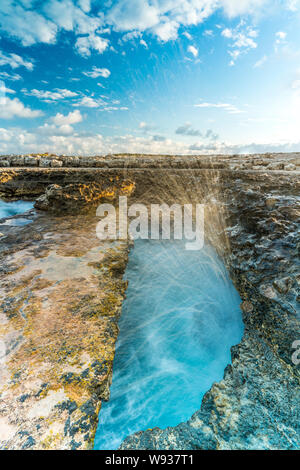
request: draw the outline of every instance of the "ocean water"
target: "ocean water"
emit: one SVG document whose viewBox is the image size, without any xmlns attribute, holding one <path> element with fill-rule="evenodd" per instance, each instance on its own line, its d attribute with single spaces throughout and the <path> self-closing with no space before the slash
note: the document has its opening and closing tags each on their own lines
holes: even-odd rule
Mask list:
<svg viewBox="0 0 300 470">
<path fill-rule="evenodd" d="M 225 367 L 230 361 L 230 347 L 241 340 L 243 333 L 243 325 L 239 306 L 241 300 L 230 279 L 222 262 L 211 247 L 207 246 L 201 251 L 185 251 L 184 241 L 161 241 L 137 240 L 131 252 L 126 272 L 129 284 L 119 324 L 120 332 L 116 347 L 110 401 L 102 404 L 94 449 L 117 449 L 125 437 L 135 432 L 156 426 L 163 428 L 176 425 L 190 418 L 193 413 L 200 408 L 202 397 L 214 382 L 222 379 Z"/>
<path fill-rule="evenodd" d="M 0 219 L 10 217 L 17 215 L 22 214 L 29 210 L 33 208 L 34 204 L 33 202 L 25 201 L 15 201 L 7 202 L 0 200 Z M 30 220 L 24 218 L 20 218 L 16 219 L 8 220 L 4 223 L 7 225 L 24 225 L 30 222 Z"/>
</svg>

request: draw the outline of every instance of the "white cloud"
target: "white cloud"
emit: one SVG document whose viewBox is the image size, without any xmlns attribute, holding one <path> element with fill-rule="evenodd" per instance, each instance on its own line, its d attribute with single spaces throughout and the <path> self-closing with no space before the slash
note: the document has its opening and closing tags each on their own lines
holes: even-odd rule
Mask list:
<svg viewBox="0 0 300 470">
<path fill-rule="evenodd" d="M 276 33 L 276 37 L 280 40 L 282 40 L 286 39 L 287 33 L 282 31 L 280 31 Z"/>
<path fill-rule="evenodd" d="M 76 37 L 75 47 L 78 53 L 86 57 L 90 56 L 92 52 L 102 53 L 107 49 L 109 41 L 101 36 L 109 32 L 108 27 L 119 32 L 141 32 L 145 31 L 155 36 L 163 42 L 177 38 L 179 28 L 198 25 L 219 9 L 223 9 L 229 17 L 256 13 L 266 4 L 270 3 L 270 0 L 158 0 L 154 1 L 146 0 L 112 0 L 100 5 L 93 1 L 93 10 L 90 0 L 48 0 L 44 2 L 28 1 L 16 2 L 12 0 L 1 0 L 0 9 L 0 21 L 2 32 L 17 39 L 26 47 L 39 42 L 51 44 L 56 42 L 59 30 L 73 31 Z M 296 10 L 296 0 L 289 0 L 289 10 Z"/>
<path fill-rule="evenodd" d="M 277 45 L 281 45 L 286 44 L 286 41 L 287 33 L 282 31 L 278 31 L 275 36 L 276 36 L 276 39 L 275 44 Z"/>
<path fill-rule="evenodd" d="M 268 2 L 268 0 L 221 0 L 220 4 L 221 3 L 226 14 L 231 17 L 239 16 L 240 15 L 256 13 L 260 8 Z"/>
<path fill-rule="evenodd" d="M 75 5 L 72 0 L 64 0 L 63 2 L 56 0 L 49 0 L 44 6 L 44 11 L 48 18 L 52 20 L 56 26 L 60 29 L 68 31 L 73 31 L 77 37 L 75 44 L 75 48 L 78 53 L 85 57 L 89 57 L 94 50 L 101 55 L 107 48 L 109 43 L 108 39 L 101 37 L 97 33 L 103 25 L 103 14 L 93 15 L 88 14 L 92 8 L 89 0 L 79 0 L 79 6 Z"/>
<path fill-rule="evenodd" d="M 125 42 L 130 41 L 135 39 L 143 37 L 140 31 L 130 31 L 122 36 L 122 38 L 121 42 Z"/>
<path fill-rule="evenodd" d="M 79 95 L 76 93 L 66 89 L 55 89 L 54 91 L 50 91 L 46 90 L 46 91 L 34 89 L 30 91 L 23 89 L 22 91 L 25 95 L 29 96 L 33 96 L 41 100 L 46 102 L 57 101 L 62 100 L 68 98 L 72 98 Z"/>
<path fill-rule="evenodd" d="M 187 49 L 189 53 L 190 52 L 195 58 L 198 56 L 198 49 L 192 45 L 189 45 Z"/>
<path fill-rule="evenodd" d="M 223 29 L 221 35 L 227 39 L 231 41 L 230 48 L 228 52 L 231 57 L 230 65 L 233 66 L 238 58 L 243 54 L 247 53 L 249 50 L 257 48 L 257 42 L 254 40 L 258 37 L 258 32 L 250 26 L 246 26 L 243 20 L 233 29 L 227 28 Z"/>
<path fill-rule="evenodd" d="M 141 39 L 140 42 L 141 46 L 142 45 L 147 49 L 148 49 L 148 45 L 145 40 Z"/>
<path fill-rule="evenodd" d="M 80 122 L 84 119 L 83 118 L 79 110 L 74 110 L 76 111 L 71 112 L 70 111 L 68 115 L 64 115 L 60 113 L 58 113 L 52 118 L 52 122 L 56 125 L 59 126 L 75 124 Z"/>
<path fill-rule="evenodd" d="M 178 31 L 180 24 L 177 22 L 173 20 L 168 20 L 160 23 L 152 29 L 154 34 L 158 37 L 158 39 L 164 42 L 166 42 L 170 40 L 174 40 L 176 39 L 178 35 Z"/>
<path fill-rule="evenodd" d="M 65 124 L 58 127 L 52 124 L 53 125 L 46 123 L 42 126 L 41 126 L 37 129 L 37 133 L 42 134 L 40 135 L 57 136 L 69 136 L 73 135 L 74 131 L 73 127 L 71 125 Z"/>
<path fill-rule="evenodd" d="M 105 111 L 109 112 L 114 111 L 126 111 L 130 108 L 123 106 L 105 106 L 99 111 Z"/>
<path fill-rule="evenodd" d="M 146 126 L 148 126 L 146 122 L 143 121 L 139 123 L 139 127 L 140 129 L 144 129 L 148 127 Z"/>
<path fill-rule="evenodd" d="M 183 32 L 183 34 L 187 39 L 192 40 L 192 35 L 191 34 L 187 32 Z"/>
<path fill-rule="evenodd" d="M 154 130 L 155 128 L 155 126 L 144 121 L 141 121 L 139 124 L 139 129 L 143 131 L 145 133 L 147 133 Z"/>
<path fill-rule="evenodd" d="M 105 105 L 105 102 L 101 99 L 96 99 L 92 97 L 85 96 L 83 97 L 75 103 L 74 102 L 73 106 L 79 107 L 98 108 Z"/>
<path fill-rule="evenodd" d="M 287 45 L 288 43 L 286 39 L 287 37 L 287 33 L 283 31 L 278 31 L 275 35 L 275 40 L 274 49 L 276 53 L 280 52 L 282 49 L 283 53 L 287 53 L 290 54 L 290 51 L 287 50 Z"/>
<path fill-rule="evenodd" d="M 89 57 L 91 54 L 92 50 L 94 50 L 101 54 L 107 49 L 109 42 L 108 40 L 94 34 L 91 35 L 78 38 L 75 44 L 75 48 L 76 48 L 79 54 L 85 57 Z"/>
<path fill-rule="evenodd" d="M 123 111 L 128 109 L 127 107 L 120 104 L 119 100 L 113 100 L 109 101 L 109 100 L 106 96 L 102 95 L 98 98 L 94 97 L 94 93 L 92 96 L 83 96 L 79 99 L 72 103 L 72 106 L 77 107 L 82 107 L 99 109 L 99 111 Z"/>
<path fill-rule="evenodd" d="M 91 0 L 78 0 L 78 3 L 80 7 L 84 12 L 88 13 L 90 11 L 91 7 Z"/>
<path fill-rule="evenodd" d="M 234 105 L 226 103 L 218 103 L 202 102 L 204 103 L 195 104 L 194 107 L 201 108 L 205 108 L 220 109 L 225 111 L 231 114 L 238 114 L 244 112 L 240 110 Z"/>
<path fill-rule="evenodd" d="M 300 90 L 300 79 L 296 79 L 298 80 L 294 80 L 292 83 L 292 90 L 296 90 L 296 91 Z"/>
<path fill-rule="evenodd" d="M 61 137 L 64 136 L 70 136 L 74 135 L 74 129 L 72 125 L 82 122 L 83 117 L 78 109 L 65 115 L 58 113 L 42 126 L 37 129 L 37 134 L 44 136 L 48 136 L 52 137 L 57 136 Z"/>
<path fill-rule="evenodd" d="M 255 12 L 270 0 L 175 0 L 151 2 L 144 0 L 117 0 L 113 5 L 104 19 L 117 31 L 146 31 L 155 35 L 162 41 L 166 41 L 176 39 L 178 34 L 178 30 L 180 26 L 187 26 L 196 25 L 202 22 L 218 9 L 223 9 L 227 15 L 232 17 Z M 188 38 L 189 33 L 182 33 Z"/>
<path fill-rule="evenodd" d="M 2 104 L 0 106 L 0 119 L 11 119 L 16 117 L 25 118 L 33 118 L 41 116 L 42 112 L 38 110 L 33 110 L 29 107 L 25 107 L 23 103 L 17 98 L 12 99 L 5 97 Z"/>
<path fill-rule="evenodd" d="M 6 80 L 10 80 L 15 81 L 21 80 L 22 77 L 18 74 L 9 74 L 6 72 L 0 72 L 0 79 Z"/>
<path fill-rule="evenodd" d="M 15 94 L 16 92 L 16 91 L 6 87 L 3 81 L 0 81 L 0 100 L 1 98 L 3 102 L 3 98 L 5 94 Z"/>
<path fill-rule="evenodd" d="M 46 17 L 55 23 L 59 29 L 63 29 L 69 31 L 73 31 L 76 35 L 85 34 L 95 34 L 96 31 L 103 26 L 103 17 L 100 15 L 88 15 L 90 7 L 87 3 L 84 5 L 85 9 L 79 7 L 71 0 L 66 0 L 62 1 L 56 0 L 49 0 L 44 3 L 43 10 Z"/>
<path fill-rule="evenodd" d="M 10 36 L 19 40 L 23 46 L 29 46 L 36 43 L 46 43 L 51 44 L 55 43 L 57 30 L 57 26 L 53 22 L 48 20 L 41 14 L 33 10 L 24 8 L 22 5 L 17 5 L 13 0 L 2 0 L 0 8 L 0 22 L 2 31 Z"/>
<path fill-rule="evenodd" d="M 287 0 L 287 9 L 289 9 L 291 11 L 296 12 L 298 10 L 299 4 L 299 0 Z"/>
<path fill-rule="evenodd" d="M 92 78 L 96 78 L 100 77 L 107 78 L 111 75 L 110 69 L 109 71 L 107 68 L 98 68 L 95 66 L 93 66 L 92 71 L 84 72 L 82 73 L 86 76 Z"/>
<path fill-rule="evenodd" d="M 159 24 L 159 7 L 149 4 L 147 0 L 120 0 L 115 2 L 111 9 L 107 12 L 106 19 L 107 23 L 112 25 L 116 31 L 131 31 L 136 30 L 143 31 Z"/>
<path fill-rule="evenodd" d="M 27 70 L 32 71 L 34 67 L 33 63 L 28 61 L 26 61 L 20 56 L 16 54 L 12 53 L 8 54 L 4 54 L 4 53 L 0 51 L 0 66 L 8 65 L 13 69 L 21 67 L 25 67 Z"/>
<path fill-rule="evenodd" d="M 233 36 L 233 32 L 230 28 L 225 28 L 222 32 L 221 34 L 223 34 L 221 35 L 227 38 L 232 38 Z"/>
<path fill-rule="evenodd" d="M 117 31 L 147 31 L 157 36 L 160 40 L 165 41 L 176 39 L 178 34 L 178 30 L 180 26 L 185 26 L 196 25 L 202 22 L 218 9 L 222 8 L 230 16 L 235 16 L 243 14 L 256 12 L 266 1 L 264 0 L 219 0 L 175 0 L 151 2 L 144 0 L 117 0 L 113 5 L 104 19 Z M 182 33 L 187 36 L 188 33 Z"/>
<path fill-rule="evenodd" d="M 258 68 L 262 66 L 267 60 L 267 56 L 265 54 L 263 57 L 254 64 L 254 68 Z"/>
<path fill-rule="evenodd" d="M 229 154 L 252 153 L 298 151 L 300 143 L 296 139 L 294 142 L 278 141 L 263 142 L 259 144 L 251 143 L 239 145 L 212 139 L 207 135 L 210 131 L 199 141 L 191 145 L 186 143 L 165 138 L 161 136 L 135 136 L 130 134 L 117 137 L 104 137 L 100 134 L 79 133 L 67 127 L 57 127 L 53 124 L 46 124 L 35 131 L 28 131 L 17 128 L 0 128 L 0 146 L 3 153 L 22 153 L 43 152 L 47 151 L 59 154 L 78 155 L 93 155 L 119 153 L 183 154 Z"/>
</svg>

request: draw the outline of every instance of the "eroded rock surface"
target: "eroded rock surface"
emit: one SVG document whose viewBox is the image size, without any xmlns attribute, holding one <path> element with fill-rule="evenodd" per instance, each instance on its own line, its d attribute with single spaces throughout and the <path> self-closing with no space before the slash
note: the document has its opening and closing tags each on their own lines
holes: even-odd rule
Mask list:
<svg viewBox="0 0 300 470">
<path fill-rule="evenodd" d="M 35 216 L 34 222 L 22 228 L 12 228 L 1 238 L 0 301 L 1 362 L 0 399 L 0 445 L 2 449 L 83 449 L 92 447 L 102 400 L 108 400 L 115 343 L 118 332 L 117 324 L 126 287 L 122 275 L 127 263 L 128 249 L 127 242 L 100 242 L 96 237 L 95 229 L 97 220 L 90 217 L 52 217 L 41 215 Z"/>
</svg>

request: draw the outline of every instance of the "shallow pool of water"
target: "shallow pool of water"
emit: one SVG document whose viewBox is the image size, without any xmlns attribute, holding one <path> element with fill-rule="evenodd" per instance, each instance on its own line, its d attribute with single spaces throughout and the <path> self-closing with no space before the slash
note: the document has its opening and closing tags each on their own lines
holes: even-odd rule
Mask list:
<svg viewBox="0 0 300 470">
<path fill-rule="evenodd" d="M 225 367 L 230 361 L 230 347 L 240 341 L 243 333 L 243 325 L 239 308 L 240 298 L 227 274 L 225 267 L 212 248 L 207 246 L 201 251 L 185 251 L 184 241 L 144 241 L 138 240 L 131 252 L 126 272 L 129 284 L 119 324 L 120 332 L 116 347 L 110 401 L 102 404 L 95 442 L 95 449 L 117 449 L 125 437 L 134 432 L 157 426 L 162 428 L 175 425 L 190 418 L 193 413 L 200 408 L 202 397 L 214 382 L 222 379 Z"/>
<path fill-rule="evenodd" d="M 34 203 L 29 201 L 11 201 L 7 202 L 0 199 L 0 219 L 5 218 L 12 217 L 16 215 L 22 214 L 33 208 Z M 13 219 L 5 221 L 5 225 L 10 225 L 14 226 L 21 225 L 25 225 L 31 221 L 24 218 L 16 218 L 18 219 Z"/>
</svg>

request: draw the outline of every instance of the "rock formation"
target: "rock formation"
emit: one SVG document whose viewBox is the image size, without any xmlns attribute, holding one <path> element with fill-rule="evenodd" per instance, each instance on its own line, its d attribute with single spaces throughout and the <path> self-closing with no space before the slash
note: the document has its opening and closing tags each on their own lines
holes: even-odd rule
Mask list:
<svg viewBox="0 0 300 470">
<path fill-rule="evenodd" d="M 240 344 L 232 347 L 232 363 L 227 366 L 222 381 L 212 386 L 190 420 L 173 428 L 144 430 L 127 438 L 120 448 L 130 449 L 299 449 L 300 397 L 299 391 L 300 369 L 292 360 L 292 343 L 300 339 L 299 286 L 299 225 L 300 154 L 266 154 L 238 156 L 168 156 L 118 155 L 103 157 L 69 157 L 45 155 L 0 156 L 0 197 L 36 200 L 36 210 L 24 215 L 34 221 L 25 227 L 10 227 L 1 224 L 0 319 L 1 349 L 0 447 L 12 449 L 83 449 L 92 447 L 101 401 L 108 400 L 118 321 L 126 288 L 122 276 L 126 267 L 129 248 L 128 241 L 99 241 L 95 234 L 95 209 L 100 202 L 113 200 L 124 193 L 134 201 L 176 203 L 197 202 L 206 204 L 206 236 L 223 258 L 243 301 L 242 306 L 245 334 Z"/>
</svg>

